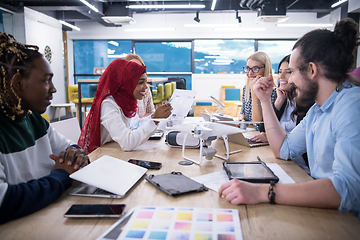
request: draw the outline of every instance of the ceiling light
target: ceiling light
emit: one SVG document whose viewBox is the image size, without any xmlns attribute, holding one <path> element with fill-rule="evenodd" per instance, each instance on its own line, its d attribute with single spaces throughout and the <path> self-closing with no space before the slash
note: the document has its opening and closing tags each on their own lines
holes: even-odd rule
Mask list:
<svg viewBox="0 0 360 240">
<path fill-rule="evenodd" d="M 187 5 L 130 5 L 126 6 L 126 8 L 135 9 L 200 9 L 205 8 L 205 5 L 201 4 L 195 4 L 191 5 L 189 4 Z"/>
<path fill-rule="evenodd" d="M 103 16 L 102 18 L 105 22 L 114 24 L 114 25 L 131 24 L 136 23 L 135 19 L 129 16 Z"/>
<path fill-rule="evenodd" d="M 174 31 L 177 29 L 173 28 L 133 28 L 129 29 L 124 29 L 125 32 L 142 32 L 157 31 Z"/>
<path fill-rule="evenodd" d="M 80 0 L 81 2 L 93 10 L 93 11 L 98 12 L 100 11 L 95 7 L 89 3 L 85 0 Z"/>
<path fill-rule="evenodd" d="M 332 24 L 327 24 L 317 23 L 319 24 L 311 23 L 302 23 L 304 24 L 298 23 L 300 24 L 277 24 L 278 27 L 316 27 L 314 28 L 319 27 L 331 27 L 334 25 Z"/>
<path fill-rule="evenodd" d="M 66 22 L 61 20 L 59 20 L 60 23 L 71 28 L 75 30 L 80 31 L 80 28 Z"/>
<path fill-rule="evenodd" d="M 196 12 L 196 18 L 195 16 L 194 21 L 196 21 L 198 24 L 200 22 L 199 13 L 200 12 Z"/>
<path fill-rule="evenodd" d="M 213 11 L 215 8 L 217 1 L 218 0 L 213 0 L 212 3 L 211 7 L 211 11 Z"/>
<path fill-rule="evenodd" d="M 331 5 L 331 8 L 334 8 L 343 3 L 347 1 L 348 0 L 339 0 L 339 1 Z"/>
</svg>

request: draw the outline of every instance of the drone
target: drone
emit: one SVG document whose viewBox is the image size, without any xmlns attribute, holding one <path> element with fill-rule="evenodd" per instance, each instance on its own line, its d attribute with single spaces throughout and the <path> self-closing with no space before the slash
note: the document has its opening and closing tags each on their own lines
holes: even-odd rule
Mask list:
<svg viewBox="0 0 360 240">
<path fill-rule="evenodd" d="M 245 130 L 231 126 L 214 122 L 201 122 L 193 124 L 179 124 L 169 127 L 169 124 L 167 124 L 169 129 L 181 132 L 185 134 L 183 141 L 182 148 L 182 154 L 183 158 L 199 165 L 201 165 L 203 157 L 210 161 L 214 156 L 226 161 L 229 160 L 229 149 L 228 138 L 227 136 L 232 134 L 246 132 Z M 185 147 L 188 136 L 192 136 L 196 138 L 200 139 L 200 150 L 199 161 L 190 158 L 185 156 Z M 211 145 L 212 141 L 220 137 L 223 138 L 226 150 L 226 157 L 218 155 L 216 149 L 212 148 Z"/>
<path fill-rule="evenodd" d="M 230 125 L 234 125 L 246 131 L 248 123 L 249 124 L 255 124 L 264 123 L 261 121 L 247 121 L 243 120 L 239 121 L 234 121 L 234 118 L 223 113 L 221 111 L 225 106 L 214 97 L 210 95 L 210 97 L 218 106 L 219 107 L 216 113 L 210 113 L 209 111 L 205 109 L 206 113 L 200 113 L 204 120 L 208 122 L 215 122 Z"/>
</svg>

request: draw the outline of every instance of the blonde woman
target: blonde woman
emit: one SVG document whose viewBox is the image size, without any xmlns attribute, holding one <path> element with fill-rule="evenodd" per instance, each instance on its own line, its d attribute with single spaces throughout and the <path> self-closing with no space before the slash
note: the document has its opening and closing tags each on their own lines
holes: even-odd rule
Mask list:
<svg viewBox="0 0 360 240">
<path fill-rule="evenodd" d="M 272 67 L 271 62 L 269 57 L 266 53 L 261 51 L 257 51 L 248 57 L 246 66 L 243 68 L 246 74 L 246 84 L 243 89 L 242 106 L 239 119 L 241 120 L 254 121 L 263 121 L 261 104 L 259 100 L 255 94 L 253 96 L 251 93 L 253 87 L 257 80 L 272 73 Z M 255 124 L 255 129 L 263 132 L 264 130 L 263 124 Z M 276 89 L 274 88 L 271 98 L 273 104 L 275 100 Z"/>
</svg>

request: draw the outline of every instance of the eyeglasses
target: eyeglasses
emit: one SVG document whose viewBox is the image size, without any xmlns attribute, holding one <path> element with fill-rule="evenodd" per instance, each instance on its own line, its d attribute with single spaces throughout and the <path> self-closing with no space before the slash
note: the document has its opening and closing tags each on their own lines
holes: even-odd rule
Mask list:
<svg viewBox="0 0 360 240">
<path fill-rule="evenodd" d="M 244 69 L 243 70 L 247 73 L 251 71 L 254 73 L 258 73 L 261 68 L 264 68 L 264 66 L 260 67 L 255 66 L 251 68 L 247 66 L 242 68 Z"/>
</svg>

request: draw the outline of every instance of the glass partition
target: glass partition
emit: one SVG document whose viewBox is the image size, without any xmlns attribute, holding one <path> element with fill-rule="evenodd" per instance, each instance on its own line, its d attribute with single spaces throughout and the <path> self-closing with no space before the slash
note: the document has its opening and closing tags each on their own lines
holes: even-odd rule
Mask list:
<svg viewBox="0 0 360 240">
<path fill-rule="evenodd" d="M 274 73 L 277 73 L 278 67 L 278 65 L 282 58 L 291 53 L 296 40 L 259 40 L 258 43 L 258 49 L 259 51 L 263 51 L 268 54 L 271 60 L 272 66 Z"/>
<path fill-rule="evenodd" d="M 131 41 L 98 40 L 74 40 L 74 66 L 75 84 L 77 83 L 77 79 L 98 79 L 101 75 L 95 75 L 99 69 L 105 69 L 114 59 L 119 58 L 124 58 L 127 54 L 131 53 Z M 83 84 L 81 90 L 84 97 L 94 97 L 96 87 L 91 85 Z"/>
<path fill-rule="evenodd" d="M 246 60 L 255 50 L 254 46 L 255 40 L 194 40 L 194 48 L 195 56 L 194 60 L 195 64 L 195 73 L 240 73 L 242 69 L 246 64 Z"/>
</svg>

